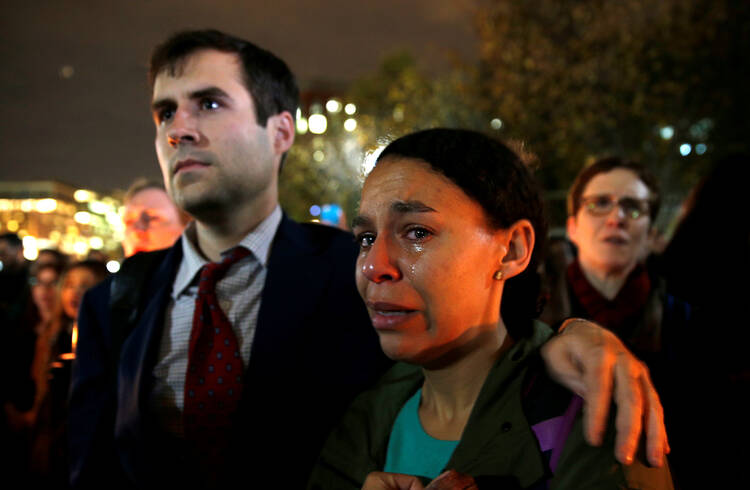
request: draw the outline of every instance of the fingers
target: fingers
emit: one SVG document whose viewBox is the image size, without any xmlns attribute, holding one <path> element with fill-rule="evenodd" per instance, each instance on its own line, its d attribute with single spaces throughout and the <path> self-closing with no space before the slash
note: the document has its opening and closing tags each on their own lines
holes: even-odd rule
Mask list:
<svg viewBox="0 0 750 490">
<path fill-rule="evenodd" d="M 583 376 L 586 387 L 584 418 L 584 433 L 587 440 L 590 444 L 597 446 L 601 444 L 607 424 L 609 409 L 612 398 L 613 383 L 616 355 L 606 342 L 606 336 L 602 336 L 598 345 L 587 352 L 582 361 L 586 367 Z"/>
<path fill-rule="evenodd" d="M 624 464 L 632 463 L 642 428 L 645 401 L 643 392 L 642 377 L 646 371 L 645 367 L 627 351 L 622 351 L 618 356 L 618 361 L 614 369 L 615 382 L 614 398 L 618 408 L 615 422 L 617 431 L 615 443 L 615 451 L 617 459 Z"/>
<path fill-rule="evenodd" d="M 664 463 L 664 455 L 670 452 L 669 445 L 664 423 L 663 409 L 657 393 L 652 384 L 647 370 L 645 370 L 641 380 L 642 389 L 646 403 L 646 417 L 647 453 L 648 461 L 652 466 L 659 467 Z"/>
<path fill-rule="evenodd" d="M 418 478 L 414 476 L 401 474 L 381 472 L 371 472 L 367 477 L 363 485 L 362 490 L 424 490 L 423 486 Z"/>
</svg>

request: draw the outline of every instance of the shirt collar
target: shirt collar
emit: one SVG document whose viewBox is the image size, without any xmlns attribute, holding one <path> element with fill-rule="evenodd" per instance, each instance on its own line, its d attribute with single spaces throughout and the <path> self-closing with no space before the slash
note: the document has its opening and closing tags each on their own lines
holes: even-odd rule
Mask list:
<svg viewBox="0 0 750 490">
<path fill-rule="evenodd" d="M 172 289 L 172 296 L 174 300 L 189 287 L 202 267 L 209 262 L 198 249 L 195 226 L 195 222 L 190 222 L 181 236 L 181 244 L 183 255 Z M 236 245 L 246 247 L 252 254 L 265 268 L 270 254 L 271 245 L 282 218 L 281 208 L 278 204 L 272 212 Z M 221 253 L 226 254 L 231 248 Z"/>
</svg>

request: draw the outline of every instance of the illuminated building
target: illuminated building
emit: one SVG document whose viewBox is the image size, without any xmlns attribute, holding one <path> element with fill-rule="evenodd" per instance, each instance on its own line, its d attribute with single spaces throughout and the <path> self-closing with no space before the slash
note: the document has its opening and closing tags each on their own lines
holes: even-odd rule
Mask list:
<svg viewBox="0 0 750 490">
<path fill-rule="evenodd" d="M 15 232 L 23 241 L 25 258 L 34 261 L 40 249 L 55 248 L 78 259 L 85 258 L 91 250 L 98 250 L 114 260 L 122 257 L 120 244 L 123 236 L 123 227 L 120 215 L 121 201 L 116 198 L 55 181 L 0 181 L 0 233 Z"/>
</svg>

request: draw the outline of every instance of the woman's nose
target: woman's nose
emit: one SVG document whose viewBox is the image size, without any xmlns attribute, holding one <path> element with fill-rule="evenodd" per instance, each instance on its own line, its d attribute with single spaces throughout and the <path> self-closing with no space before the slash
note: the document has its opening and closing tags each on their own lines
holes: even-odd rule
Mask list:
<svg viewBox="0 0 750 490">
<path fill-rule="evenodd" d="M 380 283 L 386 281 L 396 281 L 401 279 L 402 275 L 397 263 L 393 247 L 385 238 L 379 238 L 374 241 L 361 264 L 361 272 L 369 280 L 375 283 Z"/>
</svg>

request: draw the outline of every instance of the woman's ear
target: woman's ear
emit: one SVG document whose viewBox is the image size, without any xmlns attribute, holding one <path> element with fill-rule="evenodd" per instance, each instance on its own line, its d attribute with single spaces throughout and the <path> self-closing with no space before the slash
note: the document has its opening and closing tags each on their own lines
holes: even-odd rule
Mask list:
<svg viewBox="0 0 750 490">
<path fill-rule="evenodd" d="M 499 266 L 502 273 L 502 278 L 507 279 L 513 277 L 521 273 L 528 267 L 534 248 L 535 240 L 535 235 L 534 228 L 528 220 L 523 219 L 516 222 L 504 230 L 504 238 L 506 245 L 506 253 L 501 259 Z"/>
</svg>

